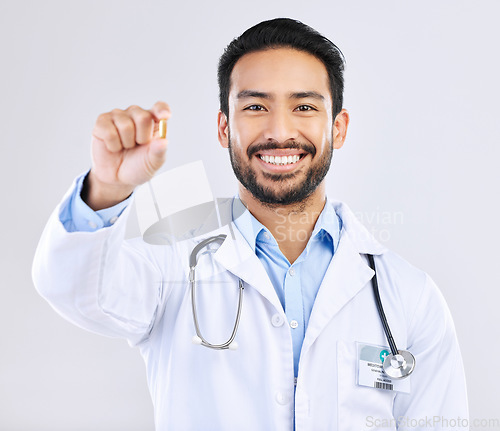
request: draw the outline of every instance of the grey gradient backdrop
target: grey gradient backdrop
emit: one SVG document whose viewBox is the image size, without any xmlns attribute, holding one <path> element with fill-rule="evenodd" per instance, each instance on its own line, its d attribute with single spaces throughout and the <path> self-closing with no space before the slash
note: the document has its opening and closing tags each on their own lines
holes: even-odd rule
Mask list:
<svg viewBox="0 0 500 431">
<path fill-rule="evenodd" d="M 0 431 L 153 430 L 153 415 L 141 357 L 123 341 L 92 335 L 62 320 L 36 293 L 31 282 L 31 263 L 37 242 L 48 216 L 78 173 L 90 165 L 89 138 L 95 119 L 100 113 L 134 104 L 148 107 L 161 98 L 172 106 L 167 169 L 200 159 L 204 161 L 213 191 L 218 196 L 230 196 L 237 190 L 226 151 L 217 143 L 216 126 L 217 102 L 216 62 L 226 44 L 245 29 L 262 20 L 280 16 L 295 17 L 318 29 L 340 46 L 347 58 L 345 106 L 353 118 L 344 148 L 337 152 L 328 179 L 329 197 L 346 201 L 382 242 L 431 275 L 441 289 L 453 313 L 467 373 L 472 418 L 500 418 L 498 358 L 500 354 L 498 216 L 500 91 L 498 49 L 500 4 L 496 1 L 372 1 L 263 1 L 239 2 L 224 0 L 214 2 L 92 1 L 24 1 L 0 3 L 0 37 L 2 66 L 0 70 L 1 202 L 2 246 L 0 264 Z"/>
</svg>

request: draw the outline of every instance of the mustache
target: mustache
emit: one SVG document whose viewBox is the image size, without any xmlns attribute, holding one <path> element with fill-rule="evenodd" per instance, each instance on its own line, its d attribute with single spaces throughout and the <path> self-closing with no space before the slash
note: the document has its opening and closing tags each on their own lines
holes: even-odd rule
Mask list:
<svg viewBox="0 0 500 431">
<path fill-rule="evenodd" d="M 257 153 L 264 150 L 285 149 L 298 149 L 310 154 L 314 157 L 316 153 L 316 149 L 313 144 L 308 143 L 298 142 L 293 140 L 291 141 L 287 141 L 284 143 L 280 143 L 276 141 L 271 141 L 263 143 L 253 145 L 247 148 L 247 154 L 249 158 L 250 158 Z"/>
</svg>

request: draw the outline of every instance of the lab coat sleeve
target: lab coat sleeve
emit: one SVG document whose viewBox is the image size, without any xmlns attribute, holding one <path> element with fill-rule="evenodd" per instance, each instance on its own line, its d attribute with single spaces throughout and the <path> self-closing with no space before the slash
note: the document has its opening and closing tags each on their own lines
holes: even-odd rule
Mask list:
<svg viewBox="0 0 500 431">
<path fill-rule="evenodd" d="M 52 214 L 44 230 L 35 254 L 32 273 L 35 286 L 38 291 L 60 315 L 75 324 L 85 329 L 108 336 L 126 338 L 132 346 L 147 339 L 161 310 L 166 294 L 163 288 L 164 278 L 160 267 L 169 266 L 160 250 L 154 250 L 140 238 L 124 241 L 127 220 L 130 209 L 130 204 L 123 212 L 114 225 L 91 232 L 68 232 L 60 219 L 61 208 L 67 205 L 74 191 L 76 181 L 61 203 Z"/>
<path fill-rule="evenodd" d="M 410 324 L 408 336 L 409 344 L 408 349 L 416 358 L 415 370 L 411 376 L 411 394 L 397 394 L 394 404 L 394 416 L 399 422 L 399 430 L 421 429 L 452 429 L 463 430 L 468 429 L 468 406 L 464 370 L 460 351 L 451 314 L 441 293 L 430 277 L 426 274 L 426 282 L 419 299 L 414 314 L 410 319 Z"/>
</svg>

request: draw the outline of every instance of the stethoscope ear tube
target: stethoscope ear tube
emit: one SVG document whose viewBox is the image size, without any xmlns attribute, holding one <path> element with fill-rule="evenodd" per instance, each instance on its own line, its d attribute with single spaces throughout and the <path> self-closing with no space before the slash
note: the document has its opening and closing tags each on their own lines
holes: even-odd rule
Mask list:
<svg viewBox="0 0 500 431">
<path fill-rule="evenodd" d="M 388 342 L 392 353 L 385 358 L 383 364 L 384 371 L 392 378 L 397 379 L 402 379 L 408 377 L 413 372 L 415 365 L 415 357 L 408 351 L 398 349 L 394 340 L 382 305 L 378 285 L 375 264 L 373 255 L 367 254 L 370 267 L 375 273 L 372 279 L 372 287 L 379 316 Z"/>
<path fill-rule="evenodd" d="M 200 242 L 193 250 L 190 256 L 190 268 L 189 279 L 191 290 L 192 311 L 196 334 L 192 339 L 193 344 L 201 345 L 210 348 L 218 350 L 225 350 L 223 349 L 236 350 L 238 347 L 238 343 L 234 341 L 238 328 L 241 315 L 243 292 L 244 289 L 242 280 L 239 278 L 239 285 L 238 308 L 234 326 L 230 338 L 225 343 L 217 344 L 211 344 L 204 338 L 199 327 L 196 305 L 196 281 L 195 270 L 197 262 L 197 256 L 200 250 L 212 242 L 222 242 L 226 239 L 226 234 L 220 234 Z"/>
</svg>

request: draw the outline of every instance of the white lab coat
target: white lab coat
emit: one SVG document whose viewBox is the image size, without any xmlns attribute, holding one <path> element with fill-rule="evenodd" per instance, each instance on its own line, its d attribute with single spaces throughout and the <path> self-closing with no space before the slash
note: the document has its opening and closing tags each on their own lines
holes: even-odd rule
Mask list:
<svg viewBox="0 0 500 431">
<path fill-rule="evenodd" d="M 294 381 L 291 330 L 276 293 L 262 265 L 236 227 L 223 227 L 209 235 L 179 243 L 174 247 L 147 244 L 141 239 L 123 241 L 129 206 L 112 227 L 93 232 L 66 232 L 58 218 L 59 207 L 55 210 L 45 229 L 36 253 L 33 270 L 36 288 L 62 316 L 80 327 L 100 334 L 127 339 L 130 344 L 139 348 L 146 364 L 149 387 L 154 405 L 156 430 L 259 430 L 292 431 L 294 418 L 297 431 L 385 429 L 421 429 L 425 419 L 425 429 L 440 429 L 440 423 L 428 422 L 438 417 L 449 420 L 468 417 L 464 370 L 451 316 L 440 291 L 428 276 L 376 241 L 344 203 L 332 202 L 343 223 L 339 244 L 317 295 L 305 336 L 300 359 L 294 406 Z M 383 305 L 398 348 L 410 350 L 416 356 L 416 367 L 411 377 L 410 395 L 356 385 L 357 352 L 356 342 L 387 346 L 372 292 L 371 279 L 374 274 L 362 253 L 374 254 Z M 232 329 L 236 312 L 238 277 L 244 281 L 243 311 L 236 339 L 239 349 L 218 351 L 192 344 L 194 328 L 188 279 L 188 259 L 193 248 L 202 238 L 225 232 L 228 236 L 217 252 L 202 256 L 197 267 L 197 306 L 202 333 L 211 343 L 226 342 Z"/>
</svg>

